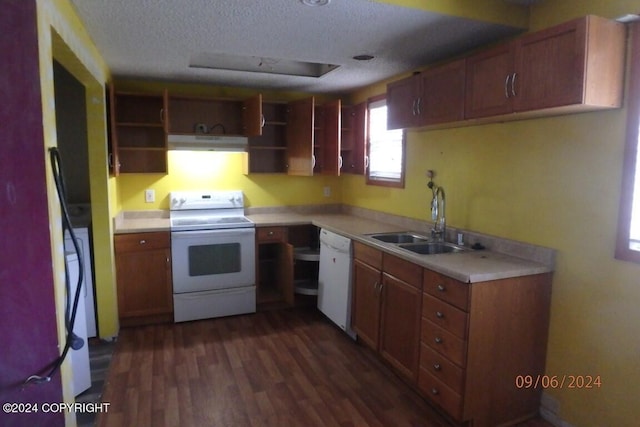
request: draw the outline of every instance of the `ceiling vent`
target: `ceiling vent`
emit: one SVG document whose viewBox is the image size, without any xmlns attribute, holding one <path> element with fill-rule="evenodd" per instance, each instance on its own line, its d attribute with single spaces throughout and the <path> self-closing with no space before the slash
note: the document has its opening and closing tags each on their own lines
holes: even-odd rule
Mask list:
<svg viewBox="0 0 640 427">
<path fill-rule="evenodd" d="M 250 56 L 243 56 L 219 53 L 208 53 L 205 52 L 192 55 L 189 65 L 190 68 L 199 68 L 219 70 L 228 70 L 248 72 L 310 77 L 318 78 L 333 70 L 337 69 L 340 65 L 299 61 L 277 58 Z"/>
</svg>

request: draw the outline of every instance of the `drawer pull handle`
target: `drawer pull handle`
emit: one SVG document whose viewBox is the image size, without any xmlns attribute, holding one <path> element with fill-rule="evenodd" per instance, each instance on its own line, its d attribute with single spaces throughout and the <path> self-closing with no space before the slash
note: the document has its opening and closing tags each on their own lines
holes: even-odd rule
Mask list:
<svg viewBox="0 0 640 427">
<path fill-rule="evenodd" d="M 437 337 L 434 339 L 435 343 L 440 344 L 443 342 L 442 338 L 438 337 Z"/>
<path fill-rule="evenodd" d="M 439 393 L 438 389 L 437 388 L 433 388 L 432 387 L 431 392 L 434 395 L 438 395 Z"/>
<path fill-rule="evenodd" d="M 444 292 L 445 290 L 445 286 L 441 284 L 438 284 L 437 286 L 437 290 L 440 292 Z"/>
<path fill-rule="evenodd" d="M 444 318 L 444 313 L 443 313 L 439 311 L 436 312 L 436 317 L 441 319 Z"/>
<path fill-rule="evenodd" d="M 142 239 L 144 240 L 140 240 L 139 243 L 140 244 L 146 244 L 146 240 Z"/>
<path fill-rule="evenodd" d="M 274 234 L 274 232 L 273 231 L 269 231 L 268 234 L 268 236 L 273 236 Z"/>
<path fill-rule="evenodd" d="M 434 370 L 439 371 L 441 370 L 441 365 L 437 363 L 433 365 Z"/>
</svg>

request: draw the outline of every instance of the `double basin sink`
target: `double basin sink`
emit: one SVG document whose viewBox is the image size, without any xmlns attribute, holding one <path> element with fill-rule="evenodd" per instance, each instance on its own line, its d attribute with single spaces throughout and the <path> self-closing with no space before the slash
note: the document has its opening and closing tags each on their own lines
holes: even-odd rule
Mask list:
<svg viewBox="0 0 640 427">
<path fill-rule="evenodd" d="M 447 242 L 438 242 L 417 234 L 409 232 L 399 232 L 397 233 L 383 233 L 369 234 L 368 236 L 381 242 L 392 244 L 401 249 L 412 252 L 417 254 L 426 255 L 461 252 L 469 250 L 467 248 Z"/>
</svg>

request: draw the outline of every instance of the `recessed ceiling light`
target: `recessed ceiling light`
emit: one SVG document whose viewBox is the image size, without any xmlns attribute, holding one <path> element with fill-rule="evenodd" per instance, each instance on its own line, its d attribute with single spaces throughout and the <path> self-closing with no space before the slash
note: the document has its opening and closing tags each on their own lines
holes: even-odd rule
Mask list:
<svg viewBox="0 0 640 427">
<path fill-rule="evenodd" d="M 301 3 L 306 4 L 304 5 L 315 7 L 320 6 L 324 6 L 330 3 L 330 0 L 301 0 Z"/>
<path fill-rule="evenodd" d="M 363 61 L 368 61 L 374 58 L 374 56 L 373 55 L 365 54 L 359 54 L 361 55 L 356 55 L 352 57 L 354 60 Z"/>
</svg>

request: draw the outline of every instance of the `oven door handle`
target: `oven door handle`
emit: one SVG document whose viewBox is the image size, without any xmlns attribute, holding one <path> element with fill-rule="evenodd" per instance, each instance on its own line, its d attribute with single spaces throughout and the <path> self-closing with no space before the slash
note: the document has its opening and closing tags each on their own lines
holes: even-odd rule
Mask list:
<svg viewBox="0 0 640 427">
<path fill-rule="evenodd" d="M 251 227 L 244 228 L 225 229 L 211 230 L 182 231 L 171 232 L 171 240 L 189 239 L 195 237 L 201 238 L 202 237 L 217 237 L 232 236 L 255 235 L 255 228 Z"/>
</svg>

